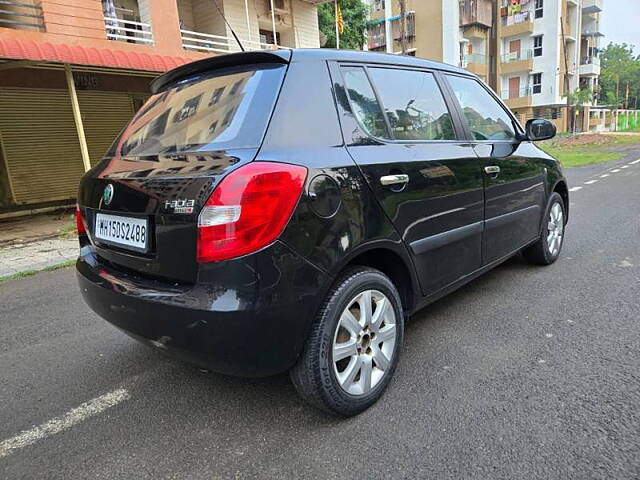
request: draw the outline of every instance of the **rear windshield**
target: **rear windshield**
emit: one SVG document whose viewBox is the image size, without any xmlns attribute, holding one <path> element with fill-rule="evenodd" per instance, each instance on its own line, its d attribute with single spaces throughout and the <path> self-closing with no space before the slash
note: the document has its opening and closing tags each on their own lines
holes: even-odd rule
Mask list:
<svg viewBox="0 0 640 480">
<path fill-rule="evenodd" d="M 114 143 L 106 156 L 140 156 L 170 154 L 185 152 L 202 152 L 238 148 L 254 148 L 260 145 L 286 69 L 283 65 L 252 66 L 240 69 L 236 68 L 191 78 L 178 83 L 174 87 L 153 96 L 144 104 Z"/>
</svg>

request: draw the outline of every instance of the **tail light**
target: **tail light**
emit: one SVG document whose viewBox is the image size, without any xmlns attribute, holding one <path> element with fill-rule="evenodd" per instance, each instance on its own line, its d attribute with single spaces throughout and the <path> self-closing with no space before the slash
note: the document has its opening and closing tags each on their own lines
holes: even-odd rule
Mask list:
<svg viewBox="0 0 640 480">
<path fill-rule="evenodd" d="M 78 235 L 86 235 L 87 233 L 82 213 L 78 205 L 76 205 L 75 218 L 76 222 L 76 226 Z"/>
<path fill-rule="evenodd" d="M 199 263 L 215 262 L 237 257 L 256 251 L 272 243 L 282 232 L 299 200 L 307 173 L 306 168 L 294 165 L 266 162 L 252 162 L 232 172 L 216 187 L 200 213 L 198 221 L 197 259 Z"/>
</svg>

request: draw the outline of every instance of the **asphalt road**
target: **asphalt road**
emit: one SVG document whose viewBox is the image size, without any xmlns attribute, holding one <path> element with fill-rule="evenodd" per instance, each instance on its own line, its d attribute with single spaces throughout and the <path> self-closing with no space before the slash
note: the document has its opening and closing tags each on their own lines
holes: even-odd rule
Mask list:
<svg viewBox="0 0 640 480">
<path fill-rule="evenodd" d="M 168 359 L 128 338 L 92 313 L 80 299 L 72 268 L 0 284 L 0 478 L 366 478 L 474 478 L 535 479 L 640 478 L 640 166 L 640 150 L 630 150 L 623 161 L 567 171 L 572 187 L 583 187 L 572 194 L 570 222 L 562 258 L 553 267 L 530 267 L 517 257 L 413 317 L 408 325 L 404 353 L 389 390 L 378 404 L 358 417 L 340 421 L 307 407 L 298 398 L 287 376 L 257 380 L 236 379 L 204 372 Z"/>
</svg>

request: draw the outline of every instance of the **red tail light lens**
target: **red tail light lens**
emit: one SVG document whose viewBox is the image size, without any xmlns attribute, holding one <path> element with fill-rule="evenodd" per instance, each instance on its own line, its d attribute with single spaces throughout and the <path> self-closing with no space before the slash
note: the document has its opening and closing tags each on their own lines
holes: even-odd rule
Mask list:
<svg viewBox="0 0 640 480">
<path fill-rule="evenodd" d="M 210 196 L 199 216 L 198 225 L 197 259 L 199 263 L 215 262 L 241 256 L 258 250 L 272 243 L 282 232 L 299 200 L 306 177 L 307 171 L 305 167 L 269 162 L 252 162 L 236 170 L 223 179 Z"/>
<path fill-rule="evenodd" d="M 78 235 L 85 235 L 87 234 L 82 213 L 78 205 L 76 205 L 75 217 L 77 230 Z"/>
</svg>

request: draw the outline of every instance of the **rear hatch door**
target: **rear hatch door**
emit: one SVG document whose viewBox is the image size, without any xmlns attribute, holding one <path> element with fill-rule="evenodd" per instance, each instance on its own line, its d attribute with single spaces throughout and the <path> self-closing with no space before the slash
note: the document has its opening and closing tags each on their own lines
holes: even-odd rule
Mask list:
<svg viewBox="0 0 640 480">
<path fill-rule="evenodd" d="M 87 225 L 89 237 L 99 256 L 122 269 L 171 280 L 194 283 L 197 278 L 196 246 L 198 214 L 219 181 L 229 172 L 254 159 L 261 144 L 284 78 L 286 66 L 280 61 L 247 65 L 233 65 L 175 78 L 172 83 L 161 85 L 161 90 L 149 99 L 115 142 L 105 159 L 84 177 L 80 186 L 79 203 Z"/>
</svg>

